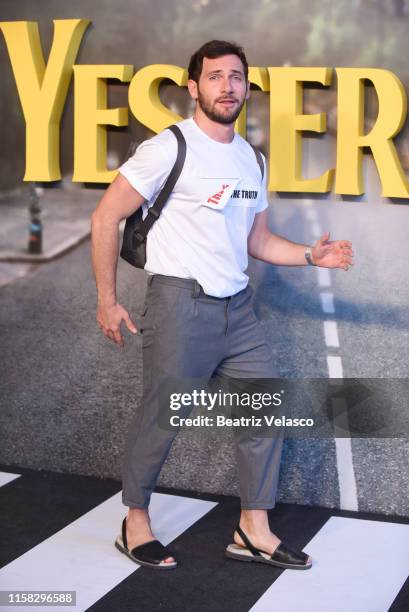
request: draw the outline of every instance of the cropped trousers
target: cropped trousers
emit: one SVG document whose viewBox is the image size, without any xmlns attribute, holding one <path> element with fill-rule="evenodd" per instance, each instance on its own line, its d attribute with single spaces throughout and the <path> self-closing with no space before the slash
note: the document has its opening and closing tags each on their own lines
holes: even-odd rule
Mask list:
<svg viewBox="0 0 409 612">
<path fill-rule="evenodd" d="M 163 381 L 170 379 L 183 381 L 196 380 L 208 381 L 215 376 L 225 379 L 270 379 L 276 376 L 271 349 L 266 340 L 261 324 L 255 315 L 252 303 L 252 291 L 249 287 L 230 297 L 218 298 L 206 295 L 197 281 L 162 275 L 149 276 L 145 302 L 141 316 L 140 331 L 142 335 L 143 365 L 143 390 L 142 403 L 131 424 L 126 442 L 122 471 L 123 490 L 122 503 L 130 508 L 147 508 L 161 469 L 178 429 L 163 426 L 161 420 L 169 407 L 163 394 Z M 238 471 L 241 509 L 269 509 L 275 506 L 283 439 L 282 432 L 266 438 L 246 428 L 237 428 L 234 432 Z"/>
</svg>

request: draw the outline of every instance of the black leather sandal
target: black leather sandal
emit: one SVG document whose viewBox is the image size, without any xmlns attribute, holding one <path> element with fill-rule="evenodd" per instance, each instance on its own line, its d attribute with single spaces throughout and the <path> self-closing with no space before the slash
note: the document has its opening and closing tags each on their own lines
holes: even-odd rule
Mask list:
<svg viewBox="0 0 409 612">
<path fill-rule="evenodd" d="M 302 570 L 311 568 L 312 563 L 308 555 L 302 552 L 296 552 L 291 550 L 281 542 L 272 555 L 264 551 L 257 549 L 250 541 L 238 524 L 236 530 L 246 545 L 247 548 L 234 543 L 227 546 L 225 553 L 227 557 L 238 560 L 250 562 L 258 562 L 272 565 L 279 568 L 286 569 L 298 569 Z"/>
<path fill-rule="evenodd" d="M 161 544 L 157 539 L 138 546 L 130 550 L 128 549 L 126 533 L 126 516 L 123 520 L 122 525 L 121 535 L 118 536 L 115 542 L 115 547 L 135 562 L 143 566 L 149 567 L 153 569 L 161 569 L 159 570 L 173 569 L 177 567 L 177 561 L 171 562 L 164 562 L 167 557 L 176 557 L 169 548 Z"/>
</svg>

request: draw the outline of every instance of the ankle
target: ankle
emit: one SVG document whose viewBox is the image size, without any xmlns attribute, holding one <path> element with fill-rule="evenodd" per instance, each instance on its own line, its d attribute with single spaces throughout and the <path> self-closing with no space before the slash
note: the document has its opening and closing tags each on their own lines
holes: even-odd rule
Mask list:
<svg viewBox="0 0 409 612">
<path fill-rule="evenodd" d="M 147 509 L 133 508 L 129 508 L 128 513 L 126 518 L 128 523 L 135 523 L 144 524 L 142 523 L 150 524 L 150 520 L 149 515 Z"/>
<path fill-rule="evenodd" d="M 240 527 L 244 529 L 246 528 L 251 530 L 260 529 L 269 529 L 268 515 L 266 510 L 246 510 L 242 509 L 239 523 Z"/>
</svg>

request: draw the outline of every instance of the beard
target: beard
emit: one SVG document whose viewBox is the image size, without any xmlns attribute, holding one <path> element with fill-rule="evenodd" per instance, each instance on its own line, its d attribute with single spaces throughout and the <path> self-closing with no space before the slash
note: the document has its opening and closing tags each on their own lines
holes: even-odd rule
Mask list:
<svg viewBox="0 0 409 612">
<path fill-rule="evenodd" d="M 223 112 L 216 109 L 216 104 L 222 97 L 218 99 L 211 105 L 203 96 L 198 86 L 198 95 L 197 101 L 202 111 L 211 120 L 226 125 L 234 123 L 238 117 L 246 101 L 245 97 L 237 107 L 230 109 L 225 109 Z M 223 96 L 226 98 L 237 100 L 236 96 Z"/>
</svg>

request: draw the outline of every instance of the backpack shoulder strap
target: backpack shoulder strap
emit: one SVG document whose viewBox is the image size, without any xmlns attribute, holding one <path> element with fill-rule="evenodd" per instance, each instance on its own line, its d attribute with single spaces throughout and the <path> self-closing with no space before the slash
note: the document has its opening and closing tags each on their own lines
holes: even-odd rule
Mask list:
<svg viewBox="0 0 409 612">
<path fill-rule="evenodd" d="M 180 129 L 175 125 L 170 125 L 167 129 L 171 130 L 177 140 L 177 145 L 178 147 L 176 160 L 168 177 L 162 189 L 158 195 L 154 203 L 149 207 L 147 216 L 143 221 L 138 229 L 138 233 L 141 238 L 145 239 L 149 231 L 159 216 L 176 184 L 183 168 L 186 156 L 186 141 Z"/>
</svg>

